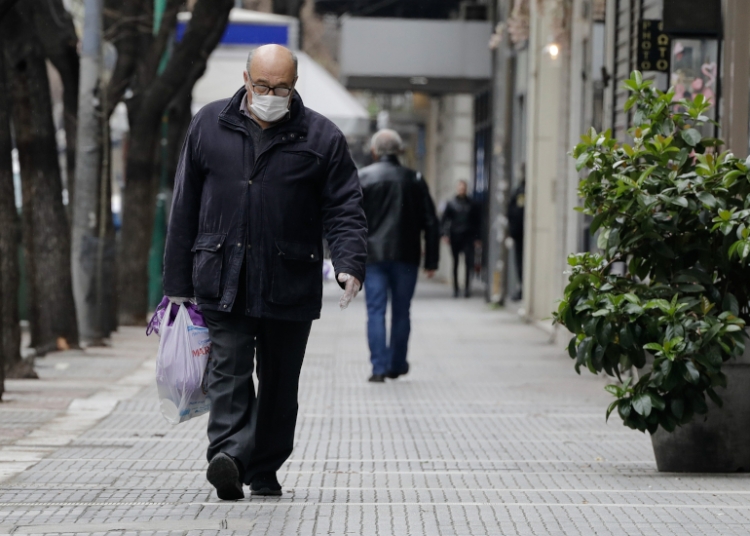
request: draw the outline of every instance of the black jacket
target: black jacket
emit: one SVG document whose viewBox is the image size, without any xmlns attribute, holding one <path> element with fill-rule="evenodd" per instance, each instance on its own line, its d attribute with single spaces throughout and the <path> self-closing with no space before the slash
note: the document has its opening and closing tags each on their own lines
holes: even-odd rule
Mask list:
<svg viewBox="0 0 750 536">
<path fill-rule="evenodd" d="M 421 234 L 425 232 L 425 257 L 424 268 L 428 270 L 437 269 L 439 258 L 439 224 L 432 199 L 426 184 L 419 174 L 400 165 L 397 156 L 387 156 L 359 171 L 364 199 L 364 207 L 369 229 L 367 262 L 398 261 L 419 265 L 421 256 Z"/>
<path fill-rule="evenodd" d="M 295 92 L 289 120 L 264 130 L 259 147 L 254 147 L 246 122 L 251 120 L 240 113 L 240 103 L 247 93 L 243 87 L 231 98 L 208 104 L 197 113 L 189 128 L 178 165 L 164 260 L 164 291 L 168 296 L 196 297 L 201 307 L 208 310 L 231 311 L 236 298 L 239 277 L 244 258 L 246 262 L 246 315 L 287 320 L 312 320 L 320 316 L 322 292 L 323 233 L 327 238 L 337 274 L 348 273 L 364 281 L 367 231 L 358 176 L 344 136 L 329 120 L 306 108 Z"/>
<path fill-rule="evenodd" d="M 480 238 L 480 224 L 479 211 L 476 203 L 467 196 L 459 197 L 457 196 L 448 202 L 442 216 L 441 223 L 443 231 L 443 236 L 448 236 L 453 243 L 461 244 L 471 242 Z"/>
<path fill-rule="evenodd" d="M 509 235 L 516 241 L 523 240 L 524 232 L 525 193 L 525 179 L 513 190 L 508 206 L 508 227 Z"/>
</svg>

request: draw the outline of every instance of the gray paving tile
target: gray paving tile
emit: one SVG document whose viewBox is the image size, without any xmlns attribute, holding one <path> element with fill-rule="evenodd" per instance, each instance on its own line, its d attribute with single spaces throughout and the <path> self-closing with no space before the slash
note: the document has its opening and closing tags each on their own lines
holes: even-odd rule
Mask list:
<svg viewBox="0 0 750 536">
<path fill-rule="evenodd" d="M 205 417 L 172 428 L 161 419 L 153 386 L 121 404 L 97 425 L 0 488 L 0 533 L 55 535 L 74 526 L 77 534 L 157 536 L 302 535 L 494 536 L 501 535 L 745 535 L 750 533 L 750 489 L 746 475 L 670 475 L 657 473 L 648 438 L 613 421 L 605 424 L 603 411 L 609 399 L 600 378 L 576 375 L 563 351 L 545 343 L 545 335 L 506 312 L 488 310 L 480 300 L 451 300 L 445 287 L 422 284 L 413 307 L 412 370 L 406 377 L 380 385 L 367 384 L 368 369 L 363 300 L 342 314 L 336 309 L 336 289 L 328 289 L 323 317 L 314 326 L 300 387 L 300 413 L 294 453 L 279 475 L 285 492 L 284 497 L 225 503 L 218 501 L 205 481 Z M 7 426 L 46 419 L 44 415 L 18 413 L 7 418 Z"/>
</svg>

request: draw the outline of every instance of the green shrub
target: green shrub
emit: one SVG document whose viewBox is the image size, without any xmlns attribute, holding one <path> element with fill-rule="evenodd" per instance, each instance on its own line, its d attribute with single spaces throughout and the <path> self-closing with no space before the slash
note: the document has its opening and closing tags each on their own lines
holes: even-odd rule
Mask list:
<svg viewBox="0 0 750 536">
<path fill-rule="evenodd" d="M 596 234 L 600 254 L 582 253 L 569 257 L 571 270 L 564 296 L 554 317 L 574 334 L 568 349 L 579 374 L 581 366 L 616 377 L 620 382 L 605 388 L 617 398 L 607 409 L 607 419 L 615 409 L 628 427 L 653 433 L 660 426 L 669 431 L 707 411 L 706 395 L 721 406 L 715 387 L 727 385 L 722 363 L 743 353 L 745 344 L 744 325 L 750 317 L 750 196 L 749 161 L 741 161 L 728 152 L 718 153 L 722 141 L 701 135 L 702 126 L 710 123 L 704 112 L 711 106 L 702 95 L 674 104 L 674 91 L 659 92 L 635 70 L 625 84 L 631 94 L 624 108 L 632 113 L 631 144 L 617 142 L 609 132 L 597 133 L 592 129 L 572 151 L 579 171 L 586 168 L 588 174 L 580 183 L 581 211 L 592 217 L 591 232 Z M 621 374 L 636 366 L 642 373 L 623 381 Z M 648 352 L 654 360 L 646 369 Z"/>
</svg>

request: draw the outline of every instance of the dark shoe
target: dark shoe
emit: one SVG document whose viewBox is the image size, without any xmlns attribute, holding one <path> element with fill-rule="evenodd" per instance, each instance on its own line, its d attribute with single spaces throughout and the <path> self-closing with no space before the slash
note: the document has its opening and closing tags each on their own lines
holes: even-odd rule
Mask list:
<svg viewBox="0 0 750 536">
<path fill-rule="evenodd" d="M 471 296 L 471 292 L 467 290 L 466 292 L 465 290 L 464 297 L 466 298 L 470 298 Z"/>
<path fill-rule="evenodd" d="M 374 374 L 369 378 L 368 382 L 378 383 L 383 383 L 385 380 L 385 375 L 379 374 Z"/>
<path fill-rule="evenodd" d="M 409 367 L 407 362 L 407 364 L 406 369 L 400 372 L 388 372 L 385 376 L 390 379 L 396 379 L 402 375 L 406 375 L 409 371 Z"/>
<path fill-rule="evenodd" d="M 459 296 L 459 291 L 458 289 L 454 289 L 454 293 L 453 296 L 454 298 L 458 298 Z"/>
<path fill-rule="evenodd" d="M 511 300 L 512 301 L 516 302 L 522 300 L 522 291 L 520 290 L 518 290 L 512 295 Z"/>
<path fill-rule="evenodd" d="M 259 475 L 253 478 L 251 485 L 251 496 L 282 496 L 282 491 L 281 486 L 278 481 L 275 473 L 269 473 L 267 474 Z"/>
<path fill-rule="evenodd" d="M 244 494 L 240 477 L 240 470 L 232 457 L 223 453 L 219 453 L 213 458 L 209 464 L 206 475 L 208 481 L 215 487 L 219 499 L 235 501 L 244 498 Z"/>
</svg>

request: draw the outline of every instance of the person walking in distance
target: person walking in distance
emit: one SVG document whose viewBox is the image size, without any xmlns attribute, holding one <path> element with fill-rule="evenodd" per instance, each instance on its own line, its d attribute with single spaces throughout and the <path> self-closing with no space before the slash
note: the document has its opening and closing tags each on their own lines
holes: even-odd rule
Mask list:
<svg viewBox="0 0 750 536">
<path fill-rule="evenodd" d="M 297 59 L 291 51 L 277 44 L 258 47 L 248 59 L 243 86 L 232 97 L 206 105 L 195 116 L 187 132 L 178 167 L 165 252 L 164 292 L 179 302 L 194 296 L 206 320 L 212 345 L 206 379 L 211 406 L 208 423 L 207 477 L 220 499 L 233 500 L 244 498 L 243 483 L 249 485 L 253 495 L 282 495 L 276 472 L 292 452 L 298 405 L 298 382 L 312 321 L 320 316 L 322 295 L 323 234 L 329 243 L 337 279 L 344 290 L 342 308 L 355 297 L 365 277 L 367 231 L 358 176 L 343 134 L 328 120 L 306 107 L 294 89 L 297 78 Z M 257 360 L 258 389 L 255 393 L 252 375 Z"/>
<path fill-rule="evenodd" d="M 507 217 L 508 223 L 508 233 L 513 242 L 514 263 L 519 284 L 519 288 L 511 295 L 511 301 L 518 301 L 522 299 L 523 273 L 524 231 L 525 205 L 525 164 L 521 164 L 520 171 L 520 182 L 514 189 L 511 194 L 508 205 Z"/>
<path fill-rule="evenodd" d="M 439 258 L 439 224 L 427 185 L 420 174 L 401 165 L 399 159 L 403 146 L 400 136 L 394 130 L 382 129 L 373 136 L 371 146 L 374 163 L 359 171 L 369 232 L 368 240 L 367 279 L 365 283 L 365 295 L 367 310 L 367 331 L 372 367 L 371 382 L 383 382 L 386 377 L 394 379 L 408 372 L 407 351 L 410 332 L 410 307 L 416 285 L 422 250 L 422 236 L 424 232 L 425 250 L 424 269 L 428 277 L 433 277 Z M 390 342 L 386 341 L 386 310 L 390 293 L 391 303 L 391 319 Z"/>
<path fill-rule="evenodd" d="M 470 286 L 472 273 L 474 269 L 474 248 L 479 242 L 479 216 L 476 204 L 467 196 L 468 186 L 466 180 L 459 180 L 457 186 L 457 195 L 447 204 L 443 214 L 441 224 L 444 241 L 450 245 L 453 259 L 453 275 L 454 297 L 458 297 L 460 293 L 458 277 L 459 257 L 463 254 L 465 267 L 465 278 L 464 295 L 468 298 L 471 294 Z"/>
</svg>

